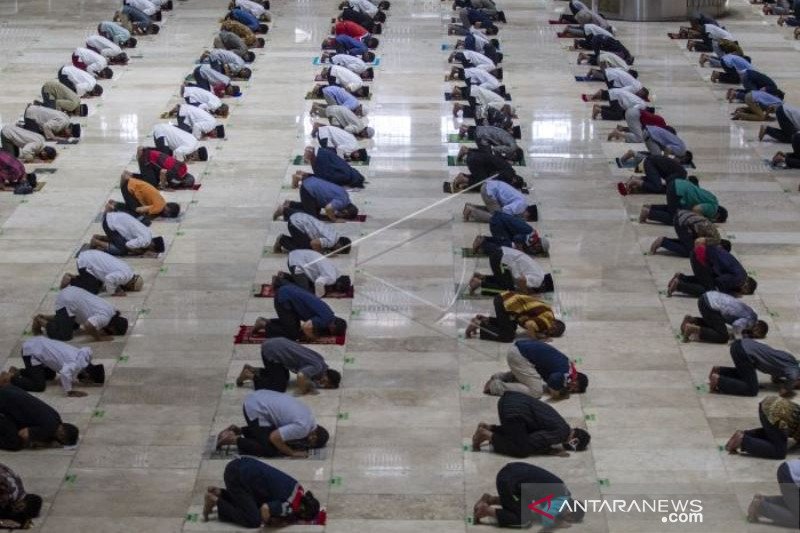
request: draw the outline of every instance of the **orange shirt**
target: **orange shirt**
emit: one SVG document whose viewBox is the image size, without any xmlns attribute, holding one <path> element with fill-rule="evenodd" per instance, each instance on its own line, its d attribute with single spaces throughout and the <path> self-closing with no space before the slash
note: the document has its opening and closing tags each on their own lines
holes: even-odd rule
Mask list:
<svg viewBox="0 0 800 533">
<path fill-rule="evenodd" d="M 149 206 L 148 214 L 154 216 L 160 215 L 167 203 L 157 189 L 145 181 L 137 179 L 129 179 L 127 187 L 130 194 L 143 206 Z"/>
</svg>

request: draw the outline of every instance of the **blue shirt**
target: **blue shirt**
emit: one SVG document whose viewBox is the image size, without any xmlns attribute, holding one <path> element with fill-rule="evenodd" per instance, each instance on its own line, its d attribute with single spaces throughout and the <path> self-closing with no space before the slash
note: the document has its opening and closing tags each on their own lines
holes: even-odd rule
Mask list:
<svg viewBox="0 0 800 533">
<path fill-rule="evenodd" d="M 485 183 L 486 194 L 495 199 L 500 205 L 503 212 L 512 215 L 521 215 L 527 207 L 527 203 L 522 193 L 510 185 L 504 182 L 496 180 L 490 180 Z"/>
<path fill-rule="evenodd" d="M 363 188 L 365 179 L 363 175 L 352 167 L 343 159 L 337 155 L 334 149 L 320 148 L 317 151 L 315 160 L 311 167 L 313 172 L 317 177 L 341 186 L 345 186 Z"/>
<path fill-rule="evenodd" d="M 502 245 L 511 247 L 515 237 L 520 236 L 527 236 L 535 230 L 528 223 L 518 216 L 510 215 L 501 211 L 495 211 L 492 215 L 489 222 L 491 235 L 496 238 L 502 240 Z"/>
<path fill-rule="evenodd" d="M 323 88 L 322 91 L 324 96 L 333 100 L 336 105 L 341 105 L 354 112 L 360 105 L 357 99 L 343 88 L 336 85 L 330 85 Z"/>
<path fill-rule="evenodd" d="M 747 278 L 747 274 L 745 269 L 737 259 L 725 249 L 719 246 L 708 246 L 706 249 L 706 255 L 708 263 L 714 275 L 714 283 L 717 289 L 723 292 L 730 293 L 737 293 Z"/>
<path fill-rule="evenodd" d="M 567 356 L 551 345 L 540 341 L 532 340 L 522 340 L 516 342 L 515 345 L 523 357 L 531 363 L 550 389 L 557 390 L 561 390 L 565 388 L 566 381 L 570 371 L 570 362 Z"/>
<path fill-rule="evenodd" d="M 287 284 L 279 287 L 275 299 L 275 303 L 284 305 L 292 309 L 300 320 L 311 320 L 316 329 L 321 330 L 328 328 L 335 316 L 331 308 L 321 299 L 314 294 L 294 284 Z"/>
<path fill-rule="evenodd" d="M 302 182 L 302 187 L 316 200 L 319 205 L 324 206 L 330 205 L 334 210 L 341 210 L 351 203 L 347 191 L 340 186 L 321 179 L 315 176 L 305 178 Z"/>
<path fill-rule="evenodd" d="M 765 91 L 759 90 L 755 90 L 750 92 L 753 101 L 763 108 L 767 108 L 771 106 L 780 106 L 783 102 L 781 99 Z"/>
<path fill-rule="evenodd" d="M 240 486 L 234 487 L 228 486 L 228 490 L 239 490 L 251 497 L 256 505 L 247 507 L 253 514 L 252 518 L 260 525 L 261 521 L 259 510 L 262 504 L 268 504 L 271 516 L 278 517 L 285 517 L 292 513 L 291 505 L 298 490 L 302 489 L 297 480 L 282 471 L 252 457 L 241 457 L 229 462 L 225 469 L 227 475 L 229 469 L 238 472 L 238 476 L 225 476 L 239 481 Z"/>
<path fill-rule="evenodd" d="M 738 55 L 734 54 L 726 54 L 721 58 L 721 62 L 724 66 L 735 69 L 737 72 L 741 72 L 752 69 L 752 65 L 746 60 L 742 57 Z"/>
<path fill-rule="evenodd" d="M 255 16 L 248 12 L 240 8 L 236 8 L 231 11 L 231 17 L 235 20 L 247 26 L 250 30 L 255 32 L 259 30 L 260 25 L 259 21 Z"/>
<path fill-rule="evenodd" d="M 343 47 L 349 55 L 361 55 L 368 51 L 367 46 L 359 40 L 344 34 L 338 34 L 335 38 L 338 47 Z"/>
<path fill-rule="evenodd" d="M 650 139 L 651 139 L 663 149 L 669 150 L 669 152 L 680 157 L 686 154 L 686 145 L 678 136 L 663 128 L 651 125 L 645 127 L 645 129 Z"/>
</svg>

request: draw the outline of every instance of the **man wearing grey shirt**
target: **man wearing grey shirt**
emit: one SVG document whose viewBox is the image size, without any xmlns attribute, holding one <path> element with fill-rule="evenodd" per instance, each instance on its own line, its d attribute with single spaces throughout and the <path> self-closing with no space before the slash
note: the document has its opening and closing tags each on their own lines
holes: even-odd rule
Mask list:
<svg viewBox="0 0 800 533">
<path fill-rule="evenodd" d="M 694 341 L 725 344 L 730 340 L 730 335 L 726 326 L 731 325 L 733 330 L 733 337 L 737 339 L 746 338 L 762 339 L 768 334 L 768 325 L 763 321 L 758 319 L 756 312 L 742 301 L 730 295 L 716 291 L 708 291 L 698 299 L 698 307 L 702 317 L 692 317 L 687 315 L 682 322 L 680 329 L 685 342 Z"/>
<path fill-rule="evenodd" d="M 246 363 L 235 383 L 242 387 L 245 381 L 252 381 L 255 390 L 266 389 L 284 393 L 288 385 L 290 372 L 297 373 L 296 387 L 298 396 L 310 393 L 316 394 L 316 389 L 337 389 L 341 380 L 340 372 L 329 368 L 321 355 L 307 347 L 289 339 L 280 337 L 268 339 L 261 345 L 261 355 L 264 366 L 261 370 Z"/>
<path fill-rule="evenodd" d="M 744 339 L 733 342 L 730 348 L 730 354 L 733 361 L 734 367 L 713 367 L 709 377 L 711 391 L 723 394 L 746 396 L 757 396 L 759 388 L 757 370 L 771 376 L 773 383 L 779 384 L 779 392 L 782 397 L 791 396 L 794 388 L 800 386 L 800 365 L 795 357 L 788 352 L 775 349 L 765 344 L 749 339 Z"/>
<path fill-rule="evenodd" d="M 325 447 L 329 437 L 327 430 L 317 424 L 312 412 L 306 405 L 293 397 L 279 392 L 267 390 L 256 390 L 245 397 L 243 409 L 247 426 L 243 427 L 232 425 L 219 434 L 217 440 L 217 449 L 235 444 L 241 454 L 266 457 L 288 456 L 294 458 L 307 458 L 309 449 Z"/>
</svg>

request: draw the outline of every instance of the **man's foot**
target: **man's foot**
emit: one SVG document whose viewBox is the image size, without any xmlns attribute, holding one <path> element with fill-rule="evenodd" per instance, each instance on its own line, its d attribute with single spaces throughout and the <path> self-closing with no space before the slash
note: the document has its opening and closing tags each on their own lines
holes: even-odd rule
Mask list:
<svg viewBox="0 0 800 533">
<path fill-rule="evenodd" d="M 744 432 L 740 431 L 736 431 L 731 437 L 725 446 L 726 451 L 731 454 L 737 454 L 743 440 Z"/>
<path fill-rule="evenodd" d="M 471 212 L 471 208 L 469 204 L 465 204 L 462 213 L 464 222 L 468 222 L 469 221 L 469 217 Z"/>
<path fill-rule="evenodd" d="M 720 376 L 716 373 L 712 373 L 709 378 L 709 390 L 712 392 L 718 392 L 719 390 L 719 380 Z"/>
<path fill-rule="evenodd" d="M 462 161 L 466 156 L 469 150 L 470 149 L 466 146 L 461 146 L 457 155 L 456 160 L 458 161 Z"/>
<path fill-rule="evenodd" d="M 479 328 L 479 322 L 477 318 L 474 318 L 470 323 L 465 330 L 465 338 L 471 338 L 478 332 Z"/>
<path fill-rule="evenodd" d="M 221 450 L 223 446 L 229 445 L 235 443 L 236 439 L 234 432 L 229 429 L 225 429 L 217 435 L 216 448 L 217 451 Z"/>
<path fill-rule="evenodd" d="M 490 505 L 493 500 L 493 496 L 487 493 L 484 493 L 476 503 L 473 508 L 475 512 L 480 504 Z"/>
<path fill-rule="evenodd" d="M 472 438 L 472 447 L 473 451 L 480 451 L 481 445 L 491 439 L 491 432 L 487 429 L 478 426 Z"/>
<path fill-rule="evenodd" d="M 282 204 L 273 212 L 272 219 L 274 221 L 275 221 L 282 217 L 284 212 L 284 205 Z"/>
<path fill-rule="evenodd" d="M 595 120 L 601 113 L 601 106 L 597 105 L 594 105 L 592 111 L 592 117 L 591 115 L 592 120 Z"/>
<path fill-rule="evenodd" d="M 273 253 L 274 253 L 278 254 L 282 252 L 282 247 L 280 243 L 280 238 L 281 237 L 277 238 L 272 248 Z"/>
<path fill-rule="evenodd" d="M 490 506 L 486 503 L 479 503 L 475 506 L 473 520 L 476 524 L 480 523 L 481 519 L 491 516 L 490 510 Z"/>
<path fill-rule="evenodd" d="M 483 235 L 477 235 L 473 241 L 472 245 L 472 249 L 473 253 L 478 253 L 482 244 L 483 243 L 485 239 Z"/>
<path fill-rule="evenodd" d="M 257 333 L 265 330 L 266 329 L 267 321 L 264 317 L 259 317 L 254 323 L 254 325 L 252 331 L 253 333 Z"/>
<path fill-rule="evenodd" d="M 651 255 L 655 255 L 660 248 L 664 240 L 664 237 L 657 237 L 653 242 L 650 247 L 649 251 Z"/>
<path fill-rule="evenodd" d="M 469 282 L 469 294 L 473 294 L 481 287 L 482 279 L 477 275 L 473 275 Z"/>
<path fill-rule="evenodd" d="M 767 126 L 765 125 L 761 125 L 759 131 L 758 135 L 758 139 L 759 141 L 763 141 L 763 139 L 766 133 Z"/>
<path fill-rule="evenodd" d="M 755 494 L 751 502 L 748 507 L 747 516 L 747 521 L 751 523 L 759 523 L 760 509 L 764 497 L 760 494 Z"/>
<path fill-rule="evenodd" d="M 243 386 L 246 381 L 251 381 L 255 374 L 255 368 L 248 364 L 245 364 L 239 375 L 236 380 L 236 385 L 239 387 Z"/>
<path fill-rule="evenodd" d="M 781 15 L 777 20 L 777 25 L 782 26 L 785 24 L 786 17 L 783 15 Z"/>
<path fill-rule="evenodd" d="M 215 495 L 207 491 L 204 498 L 203 517 L 203 521 L 207 522 L 209 520 L 209 516 L 213 511 L 217 504 L 218 496 Z"/>
<path fill-rule="evenodd" d="M 454 103 L 453 108 L 453 116 L 456 117 L 457 117 L 459 112 L 461 111 L 463 106 L 462 105 L 458 103 Z"/>
<path fill-rule="evenodd" d="M 800 39 L 800 27 L 794 29 L 794 39 L 796 40 Z"/>
<path fill-rule="evenodd" d="M 771 161 L 772 165 L 775 166 L 780 166 L 784 164 L 785 163 L 785 159 L 786 157 L 784 153 L 779 151 L 773 157 Z"/>
<path fill-rule="evenodd" d="M 671 297 L 677 289 L 678 283 L 681 275 L 677 274 L 668 282 L 667 292 L 666 293 L 667 297 Z"/>
<path fill-rule="evenodd" d="M 683 338 L 683 342 L 689 342 L 698 341 L 700 328 L 696 325 L 689 322 L 685 322 L 681 327 L 681 333 Z"/>
<path fill-rule="evenodd" d="M 712 367 L 709 373 L 709 381 L 711 378 L 711 376 L 715 374 L 719 374 L 720 371 L 720 367 L 719 366 L 715 366 L 713 367 Z"/>
<path fill-rule="evenodd" d="M 649 217 L 650 209 L 649 205 L 643 205 L 640 211 L 639 218 L 639 223 L 645 223 Z"/>
</svg>

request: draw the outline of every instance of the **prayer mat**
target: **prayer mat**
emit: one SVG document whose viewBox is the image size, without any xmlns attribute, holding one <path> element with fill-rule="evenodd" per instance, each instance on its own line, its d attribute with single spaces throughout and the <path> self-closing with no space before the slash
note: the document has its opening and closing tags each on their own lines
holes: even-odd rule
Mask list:
<svg viewBox="0 0 800 533">
<path fill-rule="evenodd" d="M 580 82 L 600 82 L 603 80 L 597 80 L 592 78 L 588 76 L 577 76 L 577 75 L 573 77 L 575 77 L 575 81 Z"/>
<path fill-rule="evenodd" d="M 548 21 L 548 24 L 553 25 L 564 25 L 568 24 L 567 22 L 563 22 L 560 20 L 552 20 L 552 19 Z"/>
<path fill-rule="evenodd" d="M 471 143 L 474 141 L 466 137 L 462 137 L 457 133 L 451 133 L 447 135 L 447 142 L 452 143 Z"/>
<path fill-rule="evenodd" d="M 448 166 L 466 166 L 466 163 L 464 161 L 458 162 L 456 160 L 456 156 L 450 154 L 447 158 L 447 162 Z M 511 163 L 512 166 L 526 166 L 524 158 L 523 160 L 516 162 Z"/>
<path fill-rule="evenodd" d="M 234 337 L 234 344 L 261 344 L 268 338 L 262 333 L 255 335 L 252 334 L 253 325 L 241 325 L 238 332 Z M 343 334 L 340 336 L 333 336 L 319 337 L 312 341 L 305 340 L 300 342 L 304 344 L 344 345 L 346 338 Z"/>
<path fill-rule="evenodd" d="M 177 192 L 193 190 L 195 191 L 200 189 L 202 185 L 203 184 L 197 183 L 193 183 L 192 187 L 178 188 L 168 188 L 162 189 L 162 191 L 167 192 Z"/>
<path fill-rule="evenodd" d="M 217 450 L 216 447 L 217 436 L 212 435 L 208 438 L 207 443 L 201 458 L 208 460 L 224 460 L 228 461 L 242 456 L 239 453 L 236 445 L 223 446 L 221 449 Z M 328 448 L 317 448 L 308 450 L 308 456 L 305 460 L 326 460 L 328 457 Z M 280 456 L 265 458 L 270 461 L 275 460 L 297 460 L 290 457 Z"/>
<path fill-rule="evenodd" d="M 72 139 L 61 139 L 57 141 L 56 142 L 57 145 L 73 145 L 78 143 L 80 139 L 74 138 L 70 138 Z"/>
<path fill-rule="evenodd" d="M 271 284 L 260 284 L 260 291 L 254 294 L 255 297 L 268 298 L 274 298 L 275 292 Z M 354 288 L 351 286 L 349 291 L 346 293 L 333 293 L 327 294 L 322 298 L 329 299 L 352 299 L 354 296 Z"/>
<path fill-rule="evenodd" d="M 635 168 L 635 167 L 623 164 L 620 159 L 621 158 L 615 158 L 614 162 L 615 162 L 618 168 L 624 168 L 631 169 Z M 693 169 L 697 169 L 696 165 L 692 162 L 691 163 L 685 164 L 684 163 L 684 168 Z"/>
<path fill-rule="evenodd" d="M 443 192 L 449 194 L 454 194 L 452 187 L 452 183 L 446 180 L 443 184 Z M 469 194 L 470 193 L 476 193 L 480 192 L 480 187 L 474 187 L 470 189 L 462 192 Z M 526 195 L 530 194 L 530 190 L 526 187 L 519 189 L 521 193 Z"/>
<path fill-rule="evenodd" d="M 349 165 L 354 166 L 368 166 L 371 158 L 369 155 L 365 161 L 347 161 Z M 292 165 L 299 166 L 305 166 L 306 164 L 303 160 L 303 155 L 297 155 L 291 162 Z"/>
<path fill-rule="evenodd" d="M 33 191 L 36 192 L 41 191 L 46 184 L 46 182 L 37 181 L 37 185 L 33 188 Z M 4 189 L 0 192 L 8 192 L 12 193 L 15 191 L 12 189 Z M 22 195 L 20 196 L 24 196 L 26 195 Z"/>
<path fill-rule="evenodd" d="M 670 39 L 688 39 L 688 37 L 684 37 L 677 33 L 670 32 L 667 34 Z"/>
<path fill-rule="evenodd" d="M 332 63 L 326 62 L 322 62 L 320 56 L 315 56 L 312 60 L 312 64 L 317 66 L 322 65 L 329 65 Z M 365 64 L 369 65 L 375 67 L 375 66 L 379 66 L 381 61 L 381 58 L 377 57 L 371 62 Z"/>
<path fill-rule="evenodd" d="M 51 174 L 56 173 L 58 169 L 57 168 L 49 167 L 39 167 L 41 168 L 37 168 L 32 172 L 39 174 Z"/>
</svg>

